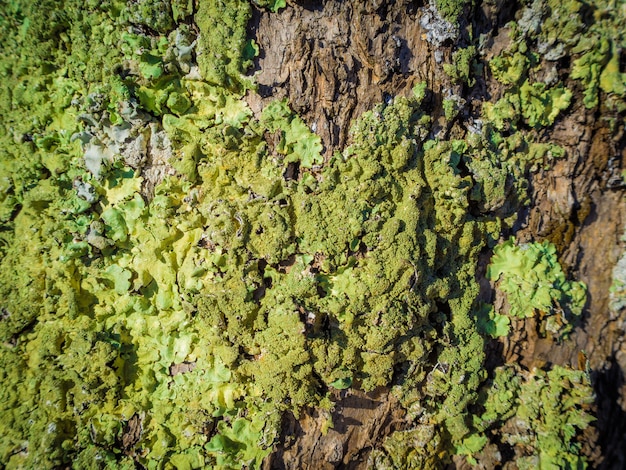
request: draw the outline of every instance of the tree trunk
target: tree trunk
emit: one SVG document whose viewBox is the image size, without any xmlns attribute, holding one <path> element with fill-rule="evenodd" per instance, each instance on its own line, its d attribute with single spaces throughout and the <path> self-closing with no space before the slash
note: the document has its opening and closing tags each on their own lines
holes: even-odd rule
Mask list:
<svg viewBox="0 0 626 470">
<path fill-rule="evenodd" d="M 432 92 L 429 102 L 436 137 L 464 138 L 472 118 L 479 116 L 481 103 L 504 93 L 502 84 L 493 79 L 488 67 L 489 60 L 507 47 L 506 24 L 521 16 L 522 5 L 506 0 L 465 9 L 460 18 L 460 34 L 453 38 L 429 39 L 428 6 L 415 1 L 371 2 L 339 1 L 294 1 L 278 13 L 255 9 L 251 32 L 261 51 L 254 65 L 260 93 L 248 95 L 248 103 L 258 113 L 271 100 L 287 98 L 299 115 L 321 136 L 327 159 L 350 142 L 350 127 L 354 119 L 373 106 L 397 96 L 408 96 L 414 83 L 424 80 Z M 568 86 L 577 91 L 570 106 L 553 125 L 541 130 L 540 141 L 556 143 L 567 150 L 567 157 L 556 161 L 548 168 L 540 168 L 531 175 L 530 201 L 520 211 L 510 231 L 521 242 L 548 240 L 558 246 L 559 258 L 568 273 L 588 284 L 588 299 L 582 320 L 568 339 L 559 341 L 540 335 L 533 320 L 517 321 L 511 336 L 490 343 L 488 364 L 518 363 L 529 369 L 554 364 L 577 367 L 583 354 L 592 372 L 597 408 L 596 436 L 590 435 L 586 450 L 597 468 L 622 468 L 626 463 L 623 451 L 626 435 L 626 407 L 624 323 L 626 312 L 610 310 L 609 299 L 613 268 L 624 251 L 623 235 L 626 218 L 623 180 L 620 173 L 626 152 L 626 140 L 622 124 L 612 128 L 607 117 L 615 115 L 601 106 L 589 109 L 584 106 L 581 86 L 568 76 L 566 61 L 556 63 Z M 326 414 L 313 409 L 297 419 L 288 414 L 284 419 L 280 446 L 265 462 L 265 468 L 367 468 L 368 454 L 395 430 L 402 429 L 402 409 L 387 389 L 379 389 L 371 393 L 355 392 L 337 394 L 332 416 L 335 428 L 325 433 Z M 454 51 L 471 43 L 471 34 L 485 44 L 480 53 L 481 70 L 473 87 L 453 81 L 444 71 L 442 64 L 451 62 Z M 444 121 L 443 100 L 454 93 L 465 103 L 458 119 L 452 123 Z M 483 297 L 493 299 L 493 285 L 483 284 Z M 554 64 L 544 60 L 543 68 Z"/>
<path fill-rule="evenodd" d="M 506 468 L 626 468 L 626 170 L 626 59 L 626 0 L 142 0 L 41 0 L 13 0 L 0 9 L 0 116 L 0 468 L 258 468 L 271 469 Z"/>
</svg>

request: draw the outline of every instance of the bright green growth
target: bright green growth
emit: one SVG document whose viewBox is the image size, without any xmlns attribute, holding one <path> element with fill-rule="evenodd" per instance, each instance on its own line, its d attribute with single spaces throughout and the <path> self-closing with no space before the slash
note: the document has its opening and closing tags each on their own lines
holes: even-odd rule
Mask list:
<svg viewBox="0 0 626 470">
<path fill-rule="evenodd" d="M 258 468 L 270 449 L 284 411 L 329 404 L 328 389 L 391 387 L 406 408 L 412 427 L 389 438 L 377 459 L 390 466 L 434 466 L 458 453 L 472 457 L 485 442 L 469 410 L 482 400 L 484 341 L 480 329 L 500 335 L 508 317 L 496 313 L 476 318 L 478 287 L 475 274 L 479 253 L 497 239 L 502 225 L 526 199 L 526 173 L 557 148 L 533 143 L 518 132 L 505 137 L 490 126 L 465 141 L 426 140 L 433 128 L 422 106 L 427 84 L 417 84 L 412 98 L 399 98 L 364 114 L 353 126 L 351 146 L 323 161 L 321 142 L 283 100 L 269 104 L 256 119 L 241 97 L 252 81 L 244 75 L 259 48 L 244 36 L 251 5 L 241 0 L 199 2 L 196 14 L 200 37 L 186 24 L 194 7 L 189 0 L 89 3 L 90 15 L 78 3 L 69 1 L 35 7 L 13 3 L 0 16 L 9 33 L 0 68 L 9 85 L 0 89 L 1 128 L 0 209 L 0 371 L 3 387 L 0 403 L 0 460 L 9 468 L 95 467 L 94 461 L 111 468 Z M 142 157 L 149 153 L 160 175 L 149 189 Z M 457 17 L 465 4 L 438 2 L 442 12 Z M 542 101 L 549 90 L 532 86 L 528 98 Z M 500 402 L 484 408 L 505 420 Z M 285 5 L 279 0 L 259 2 L 273 11 Z M 538 126 L 553 114 L 535 111 Z M 145 32 L 152 21 L 159 34 Z M 469 81 L 463 64 L 459 77 Z M 197 58 L 204 81 L 194 67 Z"/>
<path fill-rule="evenodd" d="M 568 369 L 555 365 L 550 371 L 534 370 L 528 379 L 520 385 L 517 403 L 518 407 L 514 419 L 516 433 L 504 433 L 504 440 L 519 449 L 523 456 L 516 460 L 520 469 L 551 468 L 586 468 L 586 463 L 580 452 L 582 445 L 577 438 L 580 434 L 594 419 L 590 413 L 589 407 L 594 400 L 594 393 L 586 372 Z M 527 455 L 529 448 L 533 455 Z"/>
<path fill-rule="evenodd" d="M 495 214 L 504 219 L 515 214 L 519 206 L 528 203 L 528 174 L 540 167 L 544 167 L 550 164 L 554 158 L 558 158 L 564 156 L 564 150 L 556 145 L 547 143 L 536 143 L 520 132 L 505 137 L 492 127 L 495 123 L 487 127 L 483 135 L 471 134 L 463 141 L 455 141 L 455 147 L 472 176 L 473 184 L 469 195 L 470 199 L 483 214 Z"/>
<path fill-rule="evenodd" d="M 620 71 L 620 52 L 616 48 L 615 43 L 612 43 L 610 58 L 600 76 L 600 88 L 607 93 L 612 93 L 621 96 L 626 95 L 626 73 Z"/>
<path fill-rule="evenodd" d="M 481 387 L 476 403 L 481 411 L 472 416 L 470 431 L 464 438 L 453 443 L 453 453 L 464 457 L 470 465 L 493 465 L 493 454 L 488 455 L 484 463 L 482 451 L 487 444 L 493 445 L 503 439 L 515 454 L 514 459 L 521 468 L 586 468 L 586 460 L 581 454 L 581 434 L 594 419 L 590 413 L 590 405 L 595 397 L 587 373 L 554 365 L 549 371 L 537 370 L 526 372 L 513 364 L 495 369 L 494 376 Z M 382 448 L 373 450 L 371 460 L 376 468 L 436 468 L 444 463 L 449 445 L 445 432 L 435 426 L 416 422 L 409 430 L 393 432 L 384 442 Z"/>
<path fill-rule="evenodd" d="M 530 84 L 526 81 L 520 88 L 520 104 L 522 115 L 530 127 L 536 128 L 545 127 L 552 125 L 558 115 L 570 105 L 572 95 L 571 91 L 562 86 L 548 87 L 542 83 L 536 83 Z"/>
<path fill-rule="evenodd" d="M 444 64 L 443 67 L 446 74 L 454 80 L 460 83 L 464 83 L 471 87 L 475 84 L 475 79 L 473 76 L 477 51 L 475 46 L 471 46 L 459 49 L 453 53 L 453 64 Z"/>
<path fill-rule="evenodd" d="M 579 0 L 553 0 L 543 1 L 535 0 L 531 7 L 535 11 L 539 26 L 538 40 L 538 51 L 549 60 L 556 60 L 566 55 L 568 48 L 574 46 L 587 31 L 586 16 L 590 14 L 589 10 L 601 5 L 597 2 L 592 4 Z M 532 30 L 528 30 L 531 36 L 534 36 Z M 539 20 L 539 12 L 541 12 L 541 20 Z"/>
<path fill-rule="evenodd" d="M 142 179 L 97 139 L 109 135 L 108 142 L 123 142 L 131 136 L 140 144 L 149 131 L 131 134 L 129 120 L 158 120 L 142 114 L 137 104 L 155 115 L 184 114 L 191 103 L 191 93 L 179 80 L 183 64 L 189 65 L 191 42 L 178 30 L 169 42 L 165 37 L 123 34 L 130 26 L 148 23 L 165 31 L 171 27 L 168 2 L 155 11 L 151 2 L 68 2 L 15 3 L 0 12 L 0 21 L 6 32 L 2 42 L 0 70 L 7 86 L 1 87 L 0 165 L 2 254 L 0 268 L 3 303 L 0 326 L 3 393 L 0 409 L 0 461 L 8 468 L 52 468 L 71 465 L 82 468 L 134 468 L 137 464 L 156 469 L 170 464 L 180 468 L 204 468 L 225 461 L 240 469 L 242 464 L 257 466 L 267 451 L 258 444 L 269 421 L 265 412 L 242 411 L 241 397 L 250 393 L 247 384 L 239 384 L 225 364 L 233 355 L 207 332 L 190 325 L 180 301 L 178 283 L 189 290 L 201 288 L 203 269 L 191 247 L 199 242 L 199 230 L 188 222 L 181 231 L 164 223 L 177 200 L 159 190 L 149 205 L 140 193 Z M 222 90 L 219 112 L 211 113 L 212 123 L 240 123 L 239 103 Z M 122 450 L 125 428 L 135 419 L 141 423 L 141 442 Z M 178 1 L 171 5 L 179 19 L 190 15 L 190 2 Z M 125 57 L 132 73 L 123 79 L 114 72 Z M 206 446 L 223 435 L 227 445 Z M 98 135 L 89 142 L 85 128 Z M 209 109 L 216 101 L 201 100 Z M 205 426 L 216 427 L 208 436 Z M 95 159 L 85 157 L 90 148 Z"/>
<path fill-rule="evenodd" d="M 509 126 L 515 130 L 518 126 L 518 121 L 523 118 L 525 123 L 535 129 L 551 126 L 562 111 L 569 107 L 572 96 L 571 91 L 561 85 L 550 87 L 541 82 L 532 83 L 525 81 L 520 87 L 516 87 L 507 92 L 503 98 L 494 103 L 484 102 L 483 107 L 483 112 L 486 118 L 499 130 L 503 130 Z"/>
<path fill-rule="evenodd" d="M 496 369 L 493 379 L 481 390 L 479 401 L 483 408 L 482 414 L 473 416 L 473 433 L 456 447 L 456 454 L 465 455 L 469 463 L 475 465 L 481 458 L 481 451 L 484 445 L 489 442 L 489 436 L 503 436 L 506 443 L 512 446 L 517 464 L 523 469 L 546 468 L 586 468 L 587 463 L 581 453 L 581 434 L 594 419 L 590 413 L 590 405 L 595 398 L 587 372 L 556 366 L 547 371 L 534 369 L 531 373 L 524 372 L 517 366 L 508 365 Z"/>
<path fill-rule="evenodd" d="M 435 5 L 440 15 L 446 20 L 454 24 L 458 23 L 459 16 L 464 10 L 468 6 L 473 4 L 472 0 L 435 0 Z"/>
<path fill-rule="evenodd" d="M 253 40 L 247 38 L 246 29 L 251 17 L 251 10 L 250 3 L 245 0 L 217 0 L 200 2 L 194 19 L 200 31 L 200 36 L 198 42 L 198 62 L 203 78 L 209 83 L 222 86 L 233 91 L 241 91 L 252 87 L 252 82 L 245 74 L 258 51 Z"/>
<path fill-rule="evenodd" d="M 127 11 L 129 21 L 134 24 L 150 28 L 161 34 L 166 34 L 174 28 L 175 24 L 172 15 L 172 9 L 169 0 L 139 0 L 129 4 Z M 171 3 L 177 3 L 176 1 Z"/>
<path fill-rule="evenodd" d="M 286 6 L 286 0 L 253 0 L 255 4 L 268 9 L 273 12 L 277 12 L 279 9 L 287 7 Z"/>
<path fill-rule="evenodd" d="M 481 414 L 473 417 L 473 424 L 477 431 L 481 433 L 488 429 L 492 429 L 496 426 L 504 423 L 510 418 L 515 416 L 521 384 L 525 375 L 516 367 L 511 365 L 496 368 L 492 377 L 481 390 L 479 401 L 485 409 Z"/>
<path fill-rule="evenodd" d="M 592 24 L 582 35 L 573 36 L 572 53 L 581 54 L 572 64 L 571 77 L 580 80 L 585 88 L 584 95 L 584 103 L 586 107 L 591 108 L 599 104 L 600 91 L 608 94 L 607 105 L 623 110 L 625 106 L 626 94 L 626 74 L 620 68 L 620 52 L 626 45 L 626 35 L 624 35 L 623 22 L 626 12 L 626 7 L 623 2 L 614 3 L 609 1 L 604 1 L 594 4 L 594 14 Z"/>
<path fill-rule="evenodd" d="M 509 126 L 516 130 L 521 119 L 532 128 L 539 128 L 551 126 L 562 111 L 569 107 L 572 96 L 571 91 L 560 84 L 553 86 L 549 86 L 541 82 L 532 82 L 525 78 L 531 62 L 526 55 L 516 51 L 513 55 L 506 51 L 490 62 L 490 67 L 495 78 L 507 85 L 512 85 L 501 99 L 494 103 L 487 102 L 483 103 L 483 112 L 485 116 L 497 129 L 501 130 Z"/>
<path fill-rule="evenodd" d="M 449 99 L 444 99 L 442 104 L 444 112 L 445 117 L 448 122 L 452 122 L 455 119 L 459 112 L 459 101 L 453 98 L 447 98 Z"/>
<path fill-rule="evenodd" d="M 488 121 L 497 129 L 501 131 L 511 127 L 515 127 L 520 115 L 519 104 L 519 99 L 517 95 L 510 95 L 501 99 L 494 103 L 486 102 L 483 103 L 483 114 Z"/>
<path fill-rule="evenodd" d="M 10 377 L 5 401 L 2 454 L 11 467 L 62 465 L 97 455 L 108 462 L 128 463 L 128 456 L 107 451 L 123 438 L 129 423 L 140 421 L 143 432 L 128 450 L 141 465 L 162 468 L 164 461 L 185 467 L 258 465 L 277 429 L 280 412 L 324 402 L 327 387 L 372 389 L 392 383 L 395 368 L 407 366 L 417 371 L 399 392 L 420 405 L 456 441 L 468 432 L 467 410 L 482 379 L 482 338 L 474 329 L 471 311 L 478 290 L 473 271 L 486 232 L 495 237 L 498 225 L 469 216 L 468 196 L 472 178 L 459 175 L 459 143 L 431 141 L 422 145 L 431 123 L 420 107 L 424 89 L 418 86 L 415 98 L 402 98 L 365 114 L 353 129 L 353 145 L 322 168 L 319 180 L 307 173 L 295 181 L 284 178 L 287 163 L 317 164 L 317 140 L 281 101 L 269 106 L 258 122 L 233 94 L 201 82 L 180 81 L 193 106 L 179 117 L 166 113 L 160 120 L 175 153 L 171 158 L 182 177 L 169 177 L 157 184 L 150 199 L 141 195 L 142 180 L 119 159 L 107 163 L 96 178 L 87 171 L 80 146 L 41 144 L 42 160 L 68 151 L 68 172 L 35 179 L 35 184 L 25 189 L 2 263 L 3 307 L 10 314 L 2 323 L 4 340 L 17 340 L 16 346 L 3 350 L 2 361 L 22 357 L 28 372 L 23 381 Z M 284 137 L 283 154 L 272 151 L 263 137 L 270 128 Z M 307 163 L 293 135 L 315 148 Z M 108 124 L 98 134 L 125 132 L 126 127 Z M 26 456 L 17 451 L 25 440 L 33 444 Z M 434 378 L 426 388 L 418 386 L 432 369 Z M 198 151 L 190 161 L 184 152 L 193 147 Z M 27 426 L 22 416 L 29 414 L 35 425 Z M 25 406 L 14 410 L 18 396 Z M 49 401 L 54 407 L 38 406 Z"/>
<path fill-rule="evenodd" d="M 492 59 L 489 64 L 492 73 L 495 79 L 506 85 L 516 85 L 525 75 L 529 66 L 529 60 L 526 55 L 519 52 L 510 55 L 503 54 Z"/>
<path fill-rule="evenodd" d="M 321 154 L 322 147 L 320 138 L 309 129 L 300 117 L 295 114 L 289 107 L 286 101 L 276 101 L 272 103 L 264 109 L 260 120 L 261 124 L 267 128 L 270 132 L 279 134 L 279 140 L 276 150 L 281 154 L 287 155 L 286 162 L 299 162 L 302 167 L 306 168 L 310 168 L 323 162 L 323 158 Z"/>
<path fill-rule="evenodd" d="M 435 425 L 429 424 L 414 424 L 411 430 L 397 431 L 386 438 L 381 448 L 372 451 L 370 460 L 373 464 L 373 468 L 385 468 L 430 469 L 439 468 L 448 456 L 447 443 Z"/>
<path fill-rule="evenodd" d="M 588 109 L 598 106 L 601 92 L 607 93 L 607 106 L 619 110 L 625 109 L 624 100 L 626 96 L 626 73 L 620 70 L 619 61 L 619 52 L 626 44 L 626 37 L 623 32 L 623 22 L 626 12 L 624 3 L 620 1 L 602 0 L 591 3 L 578 0 L 536 0 L 528 2 L 519 15 L 517 23 L 511 24 L 514 32 L 512 51 L 520 44 L 536 42 L 538 55 L 546 61 L 556 61 L 568 56 L 573 58 L 570 77 L 580 81 L 584 89 L 584 104 Z M 495 76 L 505 83 L 512 83 L 522 70 L 523 56 L 509 52 L 510 63 L 507 67 L 499 57 L 491 65 Z"/>
<path fill-rule="evenodd" d="M 508 316 L 499 314 L 494 310 L 493 306 L 484 303 L 476 312 L 478 331 L 493 338 L 508 336 L 510 329 L 510 320 Z"/>
<path fill-rule="evenodd" d="M 210 452 L 214 452 L 217 456 L 216 463 L 217 468 L 230 468 L 234 469 L 244 465 L 249 468 L 260 468 L 264 458 L 269 454 L 270 449 L 263 449 L 259 447 L 258 442 L 263 430 L 265 423 L 261 415 L 257 415 L 255 421 L 251 422 L 243 418 L 237 418 L 231 425 L 227 425 L 223 420 L 218 427 L 219 432 L 204 448 Z"/>
<path fill-rule="evenodd" d="M 480 452 L 488 442 L 489 440 L 487 437 L 481 434 L 472 434 L 455 447 L 455 454 L 465 456 L 466 460 L 472 465 L 476 465 L 478 463 L 473 456 L 473 454 Z"/>
<path fill-rule="evenodd" d="M 489 61 L 489 67 L 494 78 L 508 87 L 503 97 L 495 103 L 484 102 L 483 107 L 484 116 L 498 129 L 502 130 L 509 126 L 513 129 L 519 129 L 519 121 L 523 120 L 525 124 L 535 129 L 551 126 L 562 111 L 569 107 L 572 97 L 572 92 L 561 83 L 549 81 L 550 84 L 532 80 L 534 69 L 538 68 L 541 55 L 530 50 L 526 42 L 528 37 L 534 38 L 540 23 L 541 14 L 536 19 L 530 14 L 544 11 L 537 4 L 542 0 L 536 0 L 531 9 L 527 8 L 520 24 L 510 23 L 511 46 Z"/>
<path fill-rule="evenodd" d="M 331 387 L 341 390 L 347 389 L 351 387 L 352 383 L 352 379 L 348 377 L 349 378 L 342 378 L 338 379 L 331 383 L 330 384 Z"/>
<path fill-rule="evenodd" d="M 494 248 L 494 253 L 486 276 L 493 281 L 498 281 L 497 288 L 507 294 L 507 299 L 510 306 L 509 315 L 519 318 L 526 318 L 538 315 L 546 331 L 559 336 L 567 336 L 572 329 L 572 323 L 581 313 L 586 301 L 586 286 L 581 282 L 567 281 L 556 256 L 556 248 L 549 242 L 516 245 L 512 238 Z"/>
<path fill-rule="evenodd" d="M 616 48 L 616 41 L 604 38 L 600 41 L 599 46 L 593 47 L 589 44 L 581 42 L 576 51 L 586 51 L 582 56 L 573 62 L 571 77 L 582 81 L 585 85 L 584 100 L 586 107 L 591 108 L 598 105 L 598 98 L 600 90 L 606 93 L 611 93 L 623 99 L 626 95 L 626 73 L 620 72 L 619 63 L 619 54 Z"/>
</svg>

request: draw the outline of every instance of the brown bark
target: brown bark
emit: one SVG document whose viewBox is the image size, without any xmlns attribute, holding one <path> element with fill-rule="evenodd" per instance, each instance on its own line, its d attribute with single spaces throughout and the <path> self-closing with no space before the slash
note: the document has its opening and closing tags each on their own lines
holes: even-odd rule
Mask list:
<svg viewBox="0 0 626 470">
<path fill-rule="evenodd" d="M 626 207 L 620 173 L 626 150 L 624 132 L 614 133 L 598 111 L 585 109 L 579 95 L 570 109 L 540 139 L 556 143 L 567 149 L 567 157 L 532 176 L 531 205 L 520 213 L 514 230 L 520 242 L 549 240 L 557 246 L 565 270 L 588 285 L 588 300 L 583 320 L 569 339 L 559 342 L 541 337 L 533 320 L 519 321 L 512 337 L 490 344 L 488 366 L 515 361 L 528 368 L 549 363 L 579 367 L 582 350 L 588 359 L 597 393 L 597 420 L 598 445 L 586 450 L 595 466 L 621 469 L 626 463 L 622 447 L 626 436 L 626 386 L 623 378 L 626 370 L 625 315 L 612 314 L 609 309 L 610 273 L 625 248 L 621 239 L 626 221 Z M 415 83 L 425 80 L 432 91 L 430 102 L 435 132 L 463 136 L 463 126 L 443 127 L 441 102 L 449 90 L 466 99 L 465 117 L 476 113 L 482 100 L 502 93 L 499 84 L 481 80 L 472 88 L 456 85 L 442 72 L 441 61 L 450 59 L 453 44 L 449 41 L 436 48 L 426 38 L 427 32 L 420 24 L 422 2 L 399 0 L 395 2 L 347 0 L 331 0 L 324 2 L 300 1 L 276 14 L 256 9 L 251 30 L 261 48 L 256 75 L 260 93 L 247 96 L 250 106 L 257 114 L 270 100 L 287 98 L 297 113 L 321 136 L 327 157 L 349 142 L 350 122 L 360 114 L 392 96 L 407 95 Z M 329 415 L 313 409 L 298 417 L 286 416 L 279 447 L 265 462 L 265 468 L 289 469 L 366 468 L 368 452 L 397 427 L 402 413 L 388 391 L 379 390 L 371 394 L 338 395 L 332 417 L 335 427 L 324 433 Z M 474 34 L 493 35 L 487 59 L 507 46 L 507 36 L 500 29 L 510 18 L 514 6 L 505 1 L 475 12 Z M 481 283 L 486 296 L 494 294 L 487 281 Z M 580 93 L 577 83 L 567 83 Z"/>
<path fill-rule="evenodd" d="M 355 469 L 367 467 L 367 458 L 371 450 L 382 438 L 397 428 L 402 418 L 403 412 L 392 395 L 382 389 L 367 393 L 358 391 L 338 392 L 334 398 L 335 407 L 333 411 L 312 410 L 297 418 L 290 414 L 284 417 L 281 437 L 282 441 L 275 452 L 265 460 L 264 470 L 275 469 L 328 470 L 336 468 Z M 333 428 L 326 428 L 331 421 Z"/>
<path fill-rule="evenodd" d="M 420 24 L 416 2 L 405 0 L 394 2 L 363 2 L 356 0 L 321 2 L 299 2 L 275 14 L 256 10 L 253 31 L 261 49 L 257 64 L 257 79 L 260 94 L 249 95 L 249 105 L 258 113 L 267 102 L 288 97 L 291 107 L 321 136 L 327 155 L 343 147 L 348 140 L 351 120 L 389 97 L 409 94 L 412 86 L 420 81 L 437 84 L 433 92 L 438 95 L 443 84 L 441 77 L 434 77 L 437 69 L 431 45 L 424 39 L 424 32 Z"/>
</svg>

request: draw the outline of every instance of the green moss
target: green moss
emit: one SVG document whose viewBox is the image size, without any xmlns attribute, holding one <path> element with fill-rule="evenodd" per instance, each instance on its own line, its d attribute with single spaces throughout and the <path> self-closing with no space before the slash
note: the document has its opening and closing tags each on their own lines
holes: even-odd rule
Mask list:
<svg viewBox="0 0 626 470">
<path fill-rule="evenodd" d="M 444 64 L 443 67 L 447 75 L 457 82 L 464 83 L 471 87 L 475 84 L 474 69 L 476 65 L 475 60 L 477 52 L 475 46 L 471 46 L 459 49 L 453 53 L 452 64 Z"/>
<path fill-rule="evenodd" d="M 544 329 L 561 337 L 571 332 L 573 319 L 580 314 L 586 300 L 586 286 L 581 282 L 568 282 L 556 257 L 556 248 L 547 242 L 516 246 L 512 237 L 506 242 L 494 248 L 494 255 L 486 276 L 493 281 L 500 281 L 498 288 L 505 292 L 510 306 L 509 314 L 514 317 L 527 318 L 539 314 L 541 320 L 545 322 Z"/>
<path fill-rule="evenodd" d="M 408 429 L 394 434 L 372 457 L 382 465 L 424 467 L 447 461 L 456 453 L 472 457 L 485 442 L 487 422 L 507 420 L 513 409 L 503 402 L 520 394 L 517 382 L 504 392 L 502 379 L 485 392 L 483 327 L 501 331 L 495 316 L 480 319 L 476 270 L 479 254 L 495 244 L 501 229 L 527 200 L 527 172 L 563 153 L 549 142 L 538 143 L 518 128 L 550 125 L 569 103 L 569 92 L 560 85 L 549 87 L 529 81 L 529 66 L 503 61 L 500 70 L 510 86 L 503 100 L 486 107 L 483 131 L 458 140 L 435 139 L 424 101 L 428 85 L 416 84 L 412 97 L 399 97 L 362 114 L 352 127 L 350 145 L 324 160 L 320 140 L 283 100 L 270 103 L 256 118 L 241 97 L 253 84 L 245 74 L 259 48 L 245 36 L 252 6 L 242 0 L 199 3 L 194 17 L 200 36 L 191 25 L 192 1 L 80 4 L 67 0 L 36 9 L 30 4 L 12 3 L 0 16 L 9 33 L 1 51 L 0 72 L 8 85 L 1 88 L 0 183 L 0 308 L 0 371 L 2 381 L 0 460 L 9 468 L 92 467 L 97 459 L 108 467 L 259 468 L 279 431 L 281 413 L 313 406 L 331 407 L 329 389 L 390 387 L 407 411 Z M 561 294 L 549 301 L 579 308 L 585 297 L 573 282 L 552 283 Z M 457 51 L 454 77 L 471 85 L 472 48 Z M 563 276 L 551 253 L 543 253 L 539 264 L 549 278 Z M 440 10 L 454 20 L 467 5 L 439 3 Z M 506 57 L 533 57 L 520 45 Z M 283 1 L 256 3 L 273 11 L 283 7 Z M 607 91 L 615 71 L 609 67 L 603 82 Z M 474 410 L 484 403 L 485 411 L 478 423 Z M 447 106 L 449 121 L 458 107 Z M 146 170 L 146 154 L 154 166 Z"/>
</svg>

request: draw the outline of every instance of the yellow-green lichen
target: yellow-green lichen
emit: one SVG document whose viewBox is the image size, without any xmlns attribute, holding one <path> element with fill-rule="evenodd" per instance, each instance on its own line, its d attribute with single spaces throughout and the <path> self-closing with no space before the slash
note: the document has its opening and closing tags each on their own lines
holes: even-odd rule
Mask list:
<svg viewBox="0 0 626 470">
<path fill-rule="evenodd" d="M 619 68 L 619 52 L 624 46 L 625 38 L 621 26 L 626 10 L 626 4 L 622 1 L 601 1 L 591 4 L 578 0 L 557 1 L 553 0 L 536 0 L 527 2 L 517 23 L 513 24 L 516 43 L 522 43 L 526 49 L 526 42 L 536 41 L 537 57 L 550 61 L 557 61 L 569 56 L 573 58 L 570 77 L 579 81 L 584 89 L 584 97 L 583 102 L 588 109 L 599 105 L 601 92 L 606 93 L 606 101 L 609 107 L 619 110 L 624 110 L 624 95 L 626 91 L 626 76 Z"/>
<path fill-rule="evenodd" d="M 253 40 L 247 38 L 246 29 L 251 16 L 251 10 L 250 3 L 245 0 L 217 0 L 209 2 L 200 2 L 194 19 L 200 31 L 200 36 L 198 42 L 198 62 L 202 75 L 209 83 L 222 86 L 228 89 L 237 90 L 249 88 L 252 82 L 244 76 L 257 51 Z"/>
<path fill-rule="evenodd" d="M 546 242 L 516 246 L 512 238 L 494 248 L 494 254 L 486 276 L 493 281 L 499 281 L 498 288 L 505 292 L 510 306 L 509 314 L 515 317 L 526 318 L 538 315 L 545 324 L 544 328 L 553 334 L 563 336 L 571 332 L 573 319 L 580 315 L 586 300 L 586 286 L 581 282 L 568 282 L 557 259 L 555 246 Z"/>
<path fill-rule="evenodd" d="M 38 9 L 29 3 L 13 2 L 0 16 L 9 33 L 1 50 L 2 100 L 0 187 L 0 295 L 0 361 L 3 387 L 0 405 L 0 459 L 7 468 L 77 467 L 145 468 L 259 468 L 276 437 L 282 413 L 317 405 L 330 408 L 329 389 L 390 387 L 407 411 L 408 428 L 391 436 L 373 457 L 382 466 L 436 466 L 456 453 L 472 457 L 485 440 L 485 422 L 508 419 L 509 408 L 486 402 L 484 419 L 478 423 L 473 409 L 494 390 L 480 388 L 486 377 L 476 266 L 481 252 L 490 249 L 527 198 L 527 173 L 562 151 L 516 130 L 521 119 L 530 127 L 550 126 L 569 103 L 566 88 L 527 82 L 527 67 L 512 73 L 507 94 L 511 116 L 489 116 L 482 130 L 462 140 L 435 139 L 425 101 L 427 84 L 416 84 L 413 96 L 396 98 L 367 111 L 353 124 L 350 145 L 323 160 L 321 141 L 283 100 L 270 103 L 255 117 L 242 98 L 254 83 L 245 74 L 259 48 L 245 35 L 252 8 L 245 0 L 211 2 L 165 1 L 79 3 L 47 2 Z M 459 79 L 471 84 L 469 49 L 459 55 Z M 438 4 L 446 15 L 457 17 L 463 6 Z M 254 2 L 275 12 L 285 2 Z"/>
<path fill-rule="evenodd" d="M 452 62 L 451 64 L 444 64 L 443 67 L 446 74 L 456 81 L 471 86 L 475 85 L 474 70 L 476 66 L 475 60 L 477 51 L 475 46 L 467 46 L 469 47 L 459 49 L 453 53 Z"/>
</svg>

